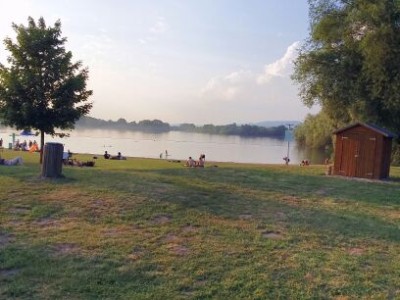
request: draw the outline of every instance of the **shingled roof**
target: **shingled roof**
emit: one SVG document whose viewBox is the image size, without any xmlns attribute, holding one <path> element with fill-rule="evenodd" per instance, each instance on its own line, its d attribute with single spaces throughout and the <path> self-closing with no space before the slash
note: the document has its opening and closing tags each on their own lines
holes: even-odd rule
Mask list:
<svg viewBox="0 0 400 300">
<path fill-rule="evenodd" d="M 376 126 L 376 125 L 358 122 L 353 124 L 352 124 L 343 128 L 339 129 L 334 132 L 334 134 L 337 134 L 352 128 L 357 126 L 361 126 L 365 127 L 382 135 L 388 138 L 394 138 L 395 136 L 394 134 L 386 129 Z"/>
</svg>

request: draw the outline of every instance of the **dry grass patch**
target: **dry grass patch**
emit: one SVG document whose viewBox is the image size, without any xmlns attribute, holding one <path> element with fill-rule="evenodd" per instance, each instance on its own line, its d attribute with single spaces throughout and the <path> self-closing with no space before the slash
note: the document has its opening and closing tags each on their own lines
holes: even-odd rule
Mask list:
<svg viewBox="0 0 400 300">
<path fill-rule="evenodd" d="M 195 233 L 199 231 L 199 227 L 197 226 L 190 225 L 186 225 L 182 227 L 181 230 L 183 234 L 188 233 Z"/>
<path fill-rule="evenodd" d="M 9 214 L 13 215 L 22 216 L 29 214 L 31 210 L 31 207 L 25 206 L 15 206 L 17 207 L 13 207 L 8 210 Z"/>
<path fill-rule="evenodd" d="M 74 243 L 59 243 L 52 246 L 52 251 L 55 255 L 56 256 L 69 255 L 74 254 L 74 255 L 78 254 L 82 254 L 82 248 L 78 245 Z"/>
<path fill-rule="evenodd" d="M 156 216 L 151 220 L 152 224 L 159 225 L 164 225 L 170 223 L 172 219 L 172 216 L 170 215 L 161 214 Z"/>
<path fill-rule="evenodd" d="M 145 249 L 139 246 L 135 246 L 132 250 L 132 252 L 128 254 L 128 259 L 135 261 L 141 259 L 146 253 Z"/>
<path fill-rule="evenodd" d="M 178 244 L 169 244 L 167 247 L 167 248 L 170 252 L 172 254 L 179 256 L 186 256 L 190 254 L 190 249 L 185 246 Z"/>
<path fill-rule="evenodd" d="M 190 252 L 189 248 L 186 245 L 189 243 L 190 239 L 185 237 L 182 237 L 172 233 L 170 233 L 166 235 L 166 236 L 162 238 L 161 243 L 167 248 L 170 253 L 176 255 L 181 256 L 185 256 L 189 254 Z"/>
<path fill-rule="evenodd" d="M 283 234 L 281 232 L 277 231 L 266 231 L 262 232 L 262 237 L 265 238 L 269 239 L 278 240 L 283 239 Z"/>
<path fill-rule="evenodd" d="M 239 219 L 245 220 L 249 220 L 253 218 L 253 215 L 251 214 L 241 214 L 240 216 L 239 214 Z"/>
<path fill-rule="evenodd" d="M 55 229 L 53 228 L 58 228 L 62 226 L 61 221 L 58 219 L 53 219 L 55 218 L 47 217 L 49 218 L 44 218 L 37 221 L 33 222 L 33 225 L 36 226 L 40 227 L 49 228 L 49 227 Z"/>
<path fill-rule="evenodd" d="M 352 255 L 359 256 L 363 255 L 365 251 L 365 249 L 359 248 L 351 248 L 347 250 L 348 254 Z"/>
</svg>

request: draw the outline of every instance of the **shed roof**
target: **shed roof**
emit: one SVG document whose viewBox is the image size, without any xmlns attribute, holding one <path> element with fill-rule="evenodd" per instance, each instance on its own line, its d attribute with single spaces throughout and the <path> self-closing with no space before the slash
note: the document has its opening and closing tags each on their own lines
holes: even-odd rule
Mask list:
<svg viewBox="0 0 400 300">
<path fill-rule="evenodd" d="M 334 132 L 334 134 L 338 134 L 342 132 L 358 126 L 362 126 L 380 134 L 388 138 L 394 138 L 395 135 L 389 131 L 385 129 L 372 124 L 357 122 L 346 127 L 339 129 Z"/>
</svg>

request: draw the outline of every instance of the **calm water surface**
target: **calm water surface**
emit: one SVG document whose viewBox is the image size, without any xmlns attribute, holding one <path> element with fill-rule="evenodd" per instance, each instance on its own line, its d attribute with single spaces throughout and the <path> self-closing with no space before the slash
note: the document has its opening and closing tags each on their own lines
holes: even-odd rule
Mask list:
<svg viewBox="0 0 400 300">
<path fill-rule="evenodd" d="M 106 151 L 115 156 L 120 151 L 124 156 L 154 158 L 160 158 L 160 153 L 165 160 L 167 151 L 168 159 L 184 160 L 191 156 L 196 160 L 201 153 L 205 153 L 207 161 L 251 163 L 262 163 L 283 164 L 283 158 L 288 152 L 288 142 L 282 140 L 267 138 L 247 138 L 236 136 L 229 136 L 179 132 L 171 132 L 159 134 L 127 131 L 105 130 L 75 130 L 70 133 L 70 137 L 62 138 L 53 138 L 47 135 L 44 142 L 59 142 L 64 144 L 64 150 L 79 153 L 88 153 L 101 155 Z M 304 159 L 310 159 L 312 163 L 320 163 L 324 161 L 325 154 L 317 151 L 312 152 L 298 149 L 294 141 L 289 143 L 289 156 L 293 165 Z M 6 145 L 11 142 L 10 131 L 0 133 Z M 34 139 L 39 142 L 39 137 L 16 136 L 20 141 Z"/>
</svg>

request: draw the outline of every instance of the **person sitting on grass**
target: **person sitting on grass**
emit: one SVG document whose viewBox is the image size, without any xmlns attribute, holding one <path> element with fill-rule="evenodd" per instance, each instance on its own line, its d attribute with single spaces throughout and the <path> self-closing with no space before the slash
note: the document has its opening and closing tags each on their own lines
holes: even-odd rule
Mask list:
<svg viewBox="0 0 400 300">
<path fill-rule="evenodd" d="M 188 167 L 194 167 L 196 166 L 196 162 L 191 158 L 193 157 L 189 157 L 189 158 L 186 162 L 185 166 Z"/>
<path fill-rule="evenodd" d="M 111 155 L 107 153 L 109 152 L 105 151 L 104 155 L 104 159 L 110 159 Z"/>
<path fill-rule="evenodd" d="M 89 167 L 94 167 L 95 163 L 96 162 L 92 161 L 82 162 L 76 159 L 70 159 L 72 160 L 67 160 L 69 161 L 65 164 L 71 166 L 86 167 L 84 166 Z"/>
<path fill-rule="evenodd" d="M 116 160 L 126 160 L 126 157 L 122 156 L 120 151 L 119 153 L 118 151 L 118 155 L 116 156 L 112 156 L 111 159 Z"/>
<path fill-rule="evenodd" d="M 302 160 L 301 164 L 299 165 L 302 166 L 309 166 L 310 165 L 310 161 L 306 159 L 307 160 Z"/>
<path fill-rule="evenodd" d="M 199 158 L 199 161 L 197 163 L 197 167 L 204 167 L 205 165 L 205 155 L 203 154 L 201 154 Z"/>
<path fill-rule="evenodd" d="M 18 157 L 11 159 L 7 160 L 9 159 L 2 159 L 0 156 L 0 165 L 13 166 L 17 165 L 21 165 L 23 164 L 23 160 L 21 156 L 20 158 L 18 155 Z"/>
</svg>

